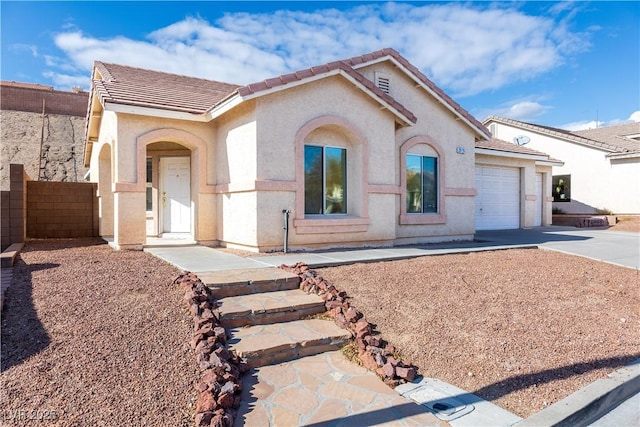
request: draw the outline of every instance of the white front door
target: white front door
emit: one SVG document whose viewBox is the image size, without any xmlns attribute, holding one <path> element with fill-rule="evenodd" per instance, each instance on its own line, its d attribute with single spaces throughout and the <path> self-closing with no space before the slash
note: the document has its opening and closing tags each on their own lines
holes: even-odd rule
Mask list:
<svg viewBox="0 0 640 427">
<path fill-rule="evenodd" d="M 161 188 L 160 203 L 162 215 L 162 228 L 163 232 L 187 233 L 191 231 L 191 209 L 190 186 L 190 157 L 164 157 L 160 159 Z"/>
<path fill-rule="evenodd" d="M 543 181 L 541 173 L 536 173 L 535 177 L 536 183 L 535 181 L 536 190 L 535 213 L 535 217 L 534 226 L 542 226 L 542 219 L 543 205 L 544 201 L 543 198 L 542 183 Z"/>
</svg>

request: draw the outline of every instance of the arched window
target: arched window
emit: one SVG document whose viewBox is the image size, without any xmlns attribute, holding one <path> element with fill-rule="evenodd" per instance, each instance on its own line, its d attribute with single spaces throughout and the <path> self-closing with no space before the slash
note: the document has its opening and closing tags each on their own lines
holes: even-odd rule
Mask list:
<svg viewBox="0 0 640 427">
<path fill-rule="evenodd" d="M 410 225 L 429 224 L 445 223 L 443 190 L 444 186 L 442 169 L 444 165 L 444 155 L 439 145 L 428 136 L 416 136 L 404 142 L 400 151 L 402 208 L 401 206 L 400 224 Z"/>
<path fill-rule="evenodd" d="M 296 134 L 296 179 L 301 190 L 296 193 L 296 204 L 294 225 L 298 234 L 315 233 L 358 232 L 366 231 L 369 223 L 368 213 L 367 174 L 367 143 L 363 134 L 354 126 L 343 118 L 332 116 L 321 116 L 305 124 Z"/>
</svg>

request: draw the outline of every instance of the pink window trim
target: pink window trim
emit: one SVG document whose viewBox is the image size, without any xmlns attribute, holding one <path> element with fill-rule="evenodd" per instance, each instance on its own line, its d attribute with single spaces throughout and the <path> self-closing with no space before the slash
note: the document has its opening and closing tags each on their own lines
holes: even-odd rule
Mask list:
<svg viewBox="0 0 640 427">
<path fill-rule="evenodd" d="M 308 234 L 352 232 L 366 232 L 370 222 L 368 218 L 368 143 L 363 133 L 349 121 L 341 117 L 326 115 L 311 120 L 302 126 L 296 134 L 295 139 L 296 161 L 296 186 L 295 215 L 293 224 L 298 234 Z M 360 144 L 362 157 L 355 161 L 360 162 L 362 171 L 360 196 L 356 203 L 360 203 L 361 217 L 338 216 L 329 218 L 321 216 L 317 218 L 305 218 L 304 209 L 304 147 L 307 136 L 316 129 L 325 126 L 336 126 L 346 131 L 356 143 Z"/>
<path fill-rule="evenodd" d="M 444 151 L 440 145 L 430 137 L 421 135 L 422 136 L 415 136 L 405 141 L 400 148 L 400 169 L 401 213 L 399 217 L 399 224 L 404 225 L 442 224 L 446 223 L 445 206 L 445 194 L 444 169 L 446 164 Z M 428 145 L 436 151 L 438 158 L 438 213 L 410 214 L 406 213 L 406 156 L 412 147 L 421 144 Z"/>
</svg>

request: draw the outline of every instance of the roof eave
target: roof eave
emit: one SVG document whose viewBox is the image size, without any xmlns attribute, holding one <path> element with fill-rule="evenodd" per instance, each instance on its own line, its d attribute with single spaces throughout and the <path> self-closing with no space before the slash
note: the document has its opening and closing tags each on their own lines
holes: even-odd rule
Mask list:
<svg viewBox="0 0 640 427">
<path fill-rule="evenodd" d="M 363 68 L 378 63 L 386 61 L 390 61 L 399 68 L 417 84 L 425 90 L 446 108 L 473 130 L 480 139 L 485 140 L 490 140 L 492 137 L 488 129 L 478 126 L 467 119 L 467 117 L 455 108 L 441 96 L 407 68 L 391 54 L 387 54 L 387 55 L 365 62 L 353 65 L 354 70 L 355 69 Z"/>
<path fill-rule="evenodd" d="M 504 157 L 521 159 L 525 159 L 537 161 L 546 161 L 553 162 L 553 160 L 550 160 L 547 156 L 543 155 L 532 154 L 512 152 L 494 149 L 475 147 L 475 154 L 481 154 L 500 157 Z"/>
<path fill-rule="evenodd" d="M 616 154 L 616 149 L 612 146 L 604 146 L 594 145 L 596 144 L 609 145 L 600 142 L 588 139 L 572 133 L 571 135 L 564 135 L 560 132 L 556 132 L 534 124 L 517 121 L 517 120 L 501 118 L 501 117 L 490 116 L 482 122 L 486 127 L 488 123 L 493 122 L 509 126 L 513 126 L 523 130 L 564 140 L 564 141 L 580 145 L 589 148 L 605 152 L 612 154 Z"/>
<path fill-rule="evenodd" d="M 623 159 L 640 158 L 640 152 L 628 152 L 626 153 L 610 153 L 606 155 L 606 157 L 612 160 L 619 159 Z"/>
<path fill-rule="evenodd" d="M 240 95 L 238 91 L 233 94 L 210 109 L 206 114 L 210 120 L 220 116 L 245 101 L 282 91 L 303 85 L 329 77 L 340 75 L 346 79 L 380 104 L 385 109 L 389 110 L 397 119 L 401 124 L 410 126 L 415 123 L 415 118 L 406 115 L 402 113 L 392 105 L 376 94 L 344 70 L 340 68 L 336 68 L 322 73 L 318 73 L 309 77 L 244 95 Z"/>
<path fill-rule="evenodd" d="M 176 110 L 168 108 L 162 108 L 140 105 L 136 105 L 128 103 L 118 103 L 110 101 L 106 101 L 104 104 L 104 110 L 120 113 L 158 117 L 169 119 L 183 120 L 201 122 L 205 122 L 209 120 L 206 114 L 194 112 Z"/>
</svg>

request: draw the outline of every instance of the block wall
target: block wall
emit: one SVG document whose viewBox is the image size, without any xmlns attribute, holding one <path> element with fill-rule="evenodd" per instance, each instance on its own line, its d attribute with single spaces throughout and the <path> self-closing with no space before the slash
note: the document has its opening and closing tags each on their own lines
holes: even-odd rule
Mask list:
<svg viewBox="0 0 640 427">
<path fill-rule="evenodd" d="M 10 171 L 9 175 L 10 187 L 8 191 L 2 191 L 0 204 L 1 208 L 0 216 L 1 222 L 0 234 L 2 251 L 13 243 L 20 243 L 25 241 L 26 219 L 26 187 L 27 177 L 24 171 L 23 165 L 17 164 L 11 164 L 9 167 Z"/>
<path fill-rule="evenodd" d="M 98 236 L 98 200 L 96 196 L 97 183 L 89 183 L 28 181 L 27 186 L 27 218 L 26 233 L 28 238 L 62 238 L 91 237 Z"/>
</svg>

